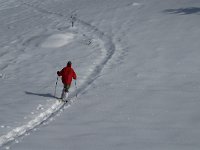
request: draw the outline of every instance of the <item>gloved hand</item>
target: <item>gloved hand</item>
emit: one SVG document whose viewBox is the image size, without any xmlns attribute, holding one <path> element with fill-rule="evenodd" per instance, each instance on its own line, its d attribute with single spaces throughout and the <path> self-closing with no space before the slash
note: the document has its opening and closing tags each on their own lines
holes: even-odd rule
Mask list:
<svg viewBox="0 0 200 150">
<path fill-rule="evenodd" d="M 57 71 L 57 75 L 61 74 L 59 73 L 61 72 Z"/>
</svg>

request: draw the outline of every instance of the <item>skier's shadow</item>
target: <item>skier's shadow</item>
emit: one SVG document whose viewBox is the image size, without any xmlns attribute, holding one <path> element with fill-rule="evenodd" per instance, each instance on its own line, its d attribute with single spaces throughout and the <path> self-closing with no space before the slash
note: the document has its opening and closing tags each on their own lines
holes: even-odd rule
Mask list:
<svg viewBox="0 0 200 150">
<path fill-rule="evenodd" d="M 29 95 L 33 95 L 45 97 L 51 98 L 55 98 L 56 97 L 49 93 L 46 94 L 36 93 L 25 91 L 25 94 Z"/>
</svg>

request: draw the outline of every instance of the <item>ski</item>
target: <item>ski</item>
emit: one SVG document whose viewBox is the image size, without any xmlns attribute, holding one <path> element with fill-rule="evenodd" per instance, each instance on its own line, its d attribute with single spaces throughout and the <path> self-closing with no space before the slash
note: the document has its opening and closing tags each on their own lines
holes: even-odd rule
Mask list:
<svg viewBox="0 0 200 150">
<path fill-rule="evenodd" d="M 68 101 L 69 100 L 64 100 L 61 98 L 56 97 L 56 99 L 60 102 L 67 103 Z"/>
</svg>

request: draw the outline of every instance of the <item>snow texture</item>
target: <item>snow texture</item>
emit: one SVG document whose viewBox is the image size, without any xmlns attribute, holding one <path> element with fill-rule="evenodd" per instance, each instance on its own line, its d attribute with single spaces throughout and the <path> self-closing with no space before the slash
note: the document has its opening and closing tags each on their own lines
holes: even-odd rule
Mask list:
<svg viewBox="0 0 200 150">
<path fill-rule="evenodd" d="M 200 78 L 199 23 L 200 2 L 193 0 L 168 0 L 164 1 L 156 0 L 98 0 L 46 0 L 0 0 L 0 100 L 0 149 L 6 149 L 25 150 L 29 149 L 46 150 L 63 149 L 76 150 L 100 150 L 104 149 L 115 150 L 127 150 L 131 149 L 138 150 L 199 150 L 200 128 L 199 112 L 200 102 Z M 72 60 L 72 65 L 78 76 L 77 87 L 72 83 L 67 103 L 64 103 L 55 98 L 60 97 L 63 86 L 60 77 L 56 88 L 56 72 L 64 67 L 68 60 Z M 55 89 L 57 97 L 54 96 Z M 72 28 L 72 19 L 74 23 Z"/>
</svg>

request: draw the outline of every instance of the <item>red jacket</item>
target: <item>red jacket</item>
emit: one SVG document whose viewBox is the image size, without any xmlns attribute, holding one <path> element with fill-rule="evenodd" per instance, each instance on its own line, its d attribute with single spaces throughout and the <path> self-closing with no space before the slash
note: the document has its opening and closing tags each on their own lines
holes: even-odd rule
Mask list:
<svg viewBox="0 0 200 150">
<path fill-rule="evenodd" d="M 67 85 L 68 83 L 70 85 L 72 81 L 72 78 L 76 80 L 77 77 L 75 72 L 71 66 L 71 65 L 64 67 L 62 70 L 57 72 L 58 76 L 62 76 L 62 80 L 63 84 Z"/>
</svg>

